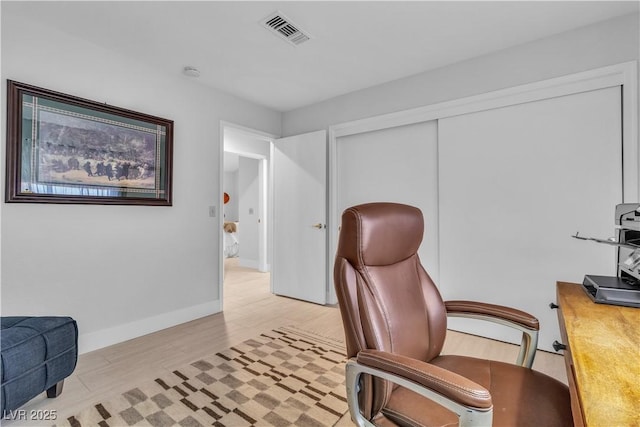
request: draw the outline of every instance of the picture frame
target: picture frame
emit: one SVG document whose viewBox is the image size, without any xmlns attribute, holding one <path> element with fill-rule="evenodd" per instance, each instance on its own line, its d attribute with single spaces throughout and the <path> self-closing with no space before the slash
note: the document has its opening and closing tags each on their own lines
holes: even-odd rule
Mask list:
<svg viewBox="0 0 640 427">
<path fill-rule="evenodd" d="M 7 80 L 6 183 L 5 202 L 82 204 L 172 206 L 173 121 L 13 81 Z"/>
</svg>

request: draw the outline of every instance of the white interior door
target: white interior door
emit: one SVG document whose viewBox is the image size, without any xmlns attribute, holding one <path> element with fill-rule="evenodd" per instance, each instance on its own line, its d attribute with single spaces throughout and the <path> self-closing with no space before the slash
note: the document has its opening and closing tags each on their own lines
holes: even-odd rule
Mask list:
<svg viewBox="0 0 640 427">
<path fill-rule="evenodd" d="M 612 247 L 572 239 L 571 235 L 578 231 L 587 236 L 609 237 L 614 233 L 614 208 L 622 199 L 622 164 L 621 101 L 620 86 L 456 116 L 439 121 L 440 187 L 440 284 L 445 299 L 471 299 L 513 306 L 529 312 L 541 320 L 539 348 L 549 350 L 554 339 L 559 339 L 557 314 L 547 306 L 555 299 L 555 281 L 581 282 L 585 274 L 615 275 L 615 254 Z M 519 343 L 519 337 L 500 327 L 463 319 L 450 319 L 450 328 Z"/>
<path fill-rule="evenodd" d="M 326 132 L 325 130 L 275 140 L 272 160 L 273 168 L 274 200 L 274 233 L 272 269 L 272 293 L 325 305 L 327 298 L 326 193 Z"/>
</svg>

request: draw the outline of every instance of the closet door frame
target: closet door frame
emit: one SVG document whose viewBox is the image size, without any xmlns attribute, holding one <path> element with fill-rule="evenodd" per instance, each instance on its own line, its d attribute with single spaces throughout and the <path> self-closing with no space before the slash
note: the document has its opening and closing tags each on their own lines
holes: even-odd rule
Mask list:
<svg viewBox="0 0 640 427">
<path fill-rule="evenodd" d="M 640 155 L 638 144 L 638 69 L 636 60 L 623 63 L 513 87 L 449 101 L 339 124 L 329 127 L 329 145 L 328 168 L 329 178 L 328 201 L 329 216 L 327 226 L 329 233 L 329 252 L 331 260 L 336 251 L 341 212 L 337 212 L 337 197 L 339 183 L 337 177 L 337 144 L 340 137 L 445 118 L 457 115 L 487 110 L 611 87 L 620 86 L 622 91 L 623 185 L 623 202 L 631 202 L 640 201 L 640 177 L 639 173 Z M 331 285 L 329 303 L 336 302 L 335 291 Z M 328 263 L 327 277 L 331 277 L 332 263 Z"/>
</svg>

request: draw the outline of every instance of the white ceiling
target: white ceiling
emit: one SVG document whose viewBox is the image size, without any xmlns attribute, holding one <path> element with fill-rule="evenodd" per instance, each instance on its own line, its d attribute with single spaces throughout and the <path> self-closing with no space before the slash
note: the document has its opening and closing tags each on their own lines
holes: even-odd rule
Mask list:
<svg viewBox="0 0 640 427">
<path fill-rule="evenodd" d="M 348 1 L 295 1 L 281 2 L 259 1 L 225 1 L 58 2 L 2 2 L 2 19 L 9 19 L 14 14 L 25 16 L 41 25 L 54 25 L 61 30 L 143 61 L 162 71 L 180 76 L 184 66 L 195 66 L 202 72 L 197 82 L 216 88 L 279 111 L 287 111 L 350 92 L 404 77 L 625 14 L 638 12 L 639 1 L 503 1 L 495 2 L 473 1 Z M 296 48 L 260 26 L 260 20 L 279 10 L 313 38 Z"/>
</svg>

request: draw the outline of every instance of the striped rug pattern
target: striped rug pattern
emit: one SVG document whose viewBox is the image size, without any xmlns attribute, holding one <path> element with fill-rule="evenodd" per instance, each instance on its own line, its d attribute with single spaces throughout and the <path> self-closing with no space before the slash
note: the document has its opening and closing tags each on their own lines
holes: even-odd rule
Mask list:
<svg viewBox="0 0 640 427">
<path fill-rule="evenodd" d="M 344 344 L 293 328 L 280 328 L 192 363 L 147 383 L 133 387 L 114 399 L 96 404 L 56 425 L 68 427 L 99 426 L 104 427 L 137 426 L 174 426 L 191 427 L 204 426 L 227 427 L 262 426 L 284 427 L 288 426 L 309 427 L 334 426 L 348 410 L 345 396 L 344 367 L 346 360 Z"/>
</svg>

